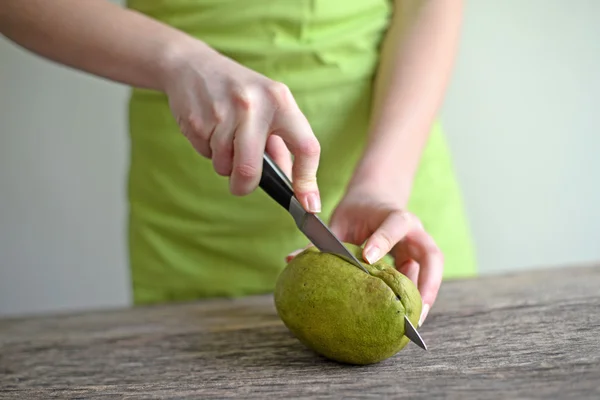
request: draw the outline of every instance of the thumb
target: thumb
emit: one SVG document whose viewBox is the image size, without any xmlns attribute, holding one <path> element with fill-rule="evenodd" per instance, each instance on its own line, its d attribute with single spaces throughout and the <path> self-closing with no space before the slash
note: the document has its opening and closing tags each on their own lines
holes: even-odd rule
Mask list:
<svg viewBox="0 0 600 400">
<path fill-rule="evenodd" d="M 390 214 L 383 222 L 377 230 L 368 238 L 364 248 L 364 257 L 368 262 L 372 264 L 376 262 L 392 250 L 392 248 L 406 236 L 414 224 L 414 217 L 409 213 L 403 210 L 399 210 Z"/>
</svg>

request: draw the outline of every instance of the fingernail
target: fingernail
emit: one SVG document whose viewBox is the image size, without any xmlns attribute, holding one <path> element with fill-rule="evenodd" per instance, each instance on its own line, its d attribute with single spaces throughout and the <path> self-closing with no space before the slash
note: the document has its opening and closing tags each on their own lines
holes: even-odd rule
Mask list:
<svg viewBox="0 0 600 400">
<path fill-rule="evenodd" d="M 317 193 L 310 193 L 310 194 L 306 196 L 306 202 L 305 206 L 308 212 L 317 213 L 321 212 L 321 204 L 319 196 Z"/>
<path fill-rule="evenodd" d="M 286 259 L 288 262 L 293 258 L 303 251 L 305 250 L 303 249 L 299 249 L 289 253 L 286 257 Z"/>
<path fill-rule="evenodd" d="M 372 264 L 379 260 L 379 259 L 381 252 L 379 248 L 374 246 L 369 246 L 365 251 L 365 257 L 366 261 Z"/>
<path fill-rule="evenodd" d="M 421 315 L 418 326 L 420 327 L 423 323 L 425 320 L 430 309 L 430 306 L 426 304 L 423 305 L 423 306 Z"/>
</svg>

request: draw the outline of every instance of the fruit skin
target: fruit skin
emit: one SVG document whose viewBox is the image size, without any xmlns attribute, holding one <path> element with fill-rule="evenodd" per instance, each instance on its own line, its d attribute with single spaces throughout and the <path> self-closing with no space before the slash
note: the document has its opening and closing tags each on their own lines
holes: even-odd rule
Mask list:
<svg viewBox="0 0 600 400">
<path fill-rule="evenodd" d="M 279 275 L 274 292 L 275 307 L 285 326 L 306 346 L 322 356 L 343 363 L 362 365 L 377 363 L 398 353 L 410 341 L 404 334 L 404 314 L 416 327 L 421 314 L 422 302 L 418 289 L 412 281 L 383 260 L 371 265 L 363 263 L 371 275 L 335 255 L 322 253 L 314 247 L 310 247 L 295 257 Z M 347 247 L 362 261 L 361 247 L 346 243 Z"/>
</svg>

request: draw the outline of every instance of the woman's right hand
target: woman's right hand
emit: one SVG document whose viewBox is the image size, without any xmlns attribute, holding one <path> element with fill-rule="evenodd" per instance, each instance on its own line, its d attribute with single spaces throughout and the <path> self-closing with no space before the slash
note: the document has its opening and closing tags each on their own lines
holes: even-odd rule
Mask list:
<svg viewBox="0 0 600 400">
<path fill-rule="evenodd" d="M 321 205 L 316 176 L 320 154 L 320 146 L 307 120 L 296 103 L 289 89 L 283 84 L 272 80 L 233 61 L 200 42 L 194 41 L 171 51 L 164 86 L 172 112 L 182 132 L 200 154 L 212 160 L 215 171 L 221 175 L 230 177 L 230 192 L 235 195 L 246 195 L 256 189 L 261 177 L 263 154 L 266 150 L 292 180 L 295 194 L 308 212 L 320 212 Z M 290 153 L 294 156 L 293 163 Z"/>
<path fill-rule="evenodd" d="M 0 33 L 25 48 L 56 62 L 131 86 L 163 91 L 167 94 L 171 109 L 181 130 L 200 154 L 212 159 L 216 173 L 230 177 L 230 191 L 236 195 L 246 195 L 258 186 L 265 149 L 292 179 L 295 193 L 307 211 L 320 212 L 320 201 L 316 178 L 320 152 L 320 146 L 306 119 L 300 111 L 287 87 L 263 76 L 219 54 L 204 43 L 160 22 L 110 2 L 67 0 L 56 2 L 40 0 L 4 0 L 0 9 Z M 289 151 L 294 155 L 293 166 Z"/>
</svg>

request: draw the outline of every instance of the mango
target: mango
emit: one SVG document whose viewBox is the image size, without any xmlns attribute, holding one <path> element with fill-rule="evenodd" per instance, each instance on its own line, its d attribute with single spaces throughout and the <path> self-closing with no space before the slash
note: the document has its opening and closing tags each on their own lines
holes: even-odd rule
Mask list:
<svg viewBox="0 0 600 400">
<path fill-rule="evenodd" d="M 406 314 L 413 325 L 417 327 L 421 313 L 422 301 L 418 289 L 412 281 L 384 260 L 371 265 L 363 262 L 369 274 L 336 255 L 321 252 L 314 247 L 310 247 L 291 260 L 278 277 L 274 292 L 274 301 L 277 312 L 284 324 L 299 341 L 316 353 L 336 362 L 358 365 L 374 364 L 393 356 L 405 347 L 409 340 L 404 334 L 404 318 Z M 345 243 L 359 260 L 363 260 L 361 246 Z"/>
</svg>

